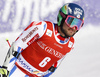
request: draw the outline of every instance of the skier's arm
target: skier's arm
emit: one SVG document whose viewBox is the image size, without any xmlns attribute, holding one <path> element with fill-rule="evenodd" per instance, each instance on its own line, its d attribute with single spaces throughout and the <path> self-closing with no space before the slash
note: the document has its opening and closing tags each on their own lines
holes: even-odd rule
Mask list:
<svg viewBox="0 0 100 77">
<path fill-rule="evenodd" d="M 37 39 L 41 37 L 42 37 L 42 36 L 45 31 L 43 26 L 47 24 L 44 22 L 32 22 L 21 34 L 11 46 L 8 52 L 5 60 L 3 64 L 3 68 L 4 67 L 8 68 L 6 69 L 10 71 L 12 68 L 18 57 L 18 56 L 22 51 L 24 49 L 27 47 Z"/>
<path fill-rule="evenodd" d="M 15 45 L 20 47 L 24 49 L 30 45 L 32 43 L 39 38 L 41 38 L 43 35 L 46 29 L 46 22 L 32 22 L 21 34 L 16 40 L 15 43 Z"/>
</svg>

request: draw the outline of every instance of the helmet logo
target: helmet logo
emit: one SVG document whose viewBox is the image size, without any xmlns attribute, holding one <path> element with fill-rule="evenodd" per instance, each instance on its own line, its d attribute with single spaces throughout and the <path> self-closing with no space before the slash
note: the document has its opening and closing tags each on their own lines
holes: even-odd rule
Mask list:
<svg viewBox="0 0 100 77">
<path fill-rule="evenodd" d="M 72 10 L 69 6 L 68 9 L 68 10 L 70 14 L 72 14 Z"/>
<path fill-rule="evenodd" d="M 80 18 L 82 14 L 83 11 L 79 8 L 75 8 L 74 13 L 74 15 L 78 18 Z"/>
<path fill-rule="evenodd" d="M 67 6 L 65 6 L 65 10 L 67 10 Z"/>
</svg>

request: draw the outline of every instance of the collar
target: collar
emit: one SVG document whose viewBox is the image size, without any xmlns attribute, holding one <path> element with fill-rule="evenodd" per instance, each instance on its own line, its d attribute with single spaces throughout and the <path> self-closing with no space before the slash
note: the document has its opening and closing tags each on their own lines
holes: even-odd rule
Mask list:
<svg viewBox="0 0 100 77">
<path fill-rule="evenodd" d="M 58 40 L 62 43 L 66 43 L 70 38 L 69 36 L 69 38 L 65 38 L 61 37 L 60 33 L 58 31 L 58 25 L 56 24 L 54 24 L 54 28 L 55 36 L 56 40 Z"/>
</svg>

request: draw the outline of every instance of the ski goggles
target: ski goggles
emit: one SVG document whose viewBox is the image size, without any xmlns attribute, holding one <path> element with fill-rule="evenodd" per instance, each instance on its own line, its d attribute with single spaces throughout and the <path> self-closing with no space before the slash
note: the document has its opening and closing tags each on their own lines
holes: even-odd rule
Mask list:
<svg viewBox="0 0 100 77">
<path fill-rule="evenodd" d="M 65 18 L 65 23 L 70 27 L 72 28 L 76 27 L 78 31 L 83 25 L 84 21 L 73 16 L 68 15 L 66 19 Z"/>
</svg>

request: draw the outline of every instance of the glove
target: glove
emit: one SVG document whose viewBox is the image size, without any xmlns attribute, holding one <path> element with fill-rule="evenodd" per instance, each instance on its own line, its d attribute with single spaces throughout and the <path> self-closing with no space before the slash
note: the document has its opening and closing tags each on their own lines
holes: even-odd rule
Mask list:
<svg viewBox="0 0 100 77">
<path fill-rule="evenodd" d="M 0 68 L 0 77 L 8 77 L 9 73 L 6 69 L 2 68 Z"/>
</svg>

